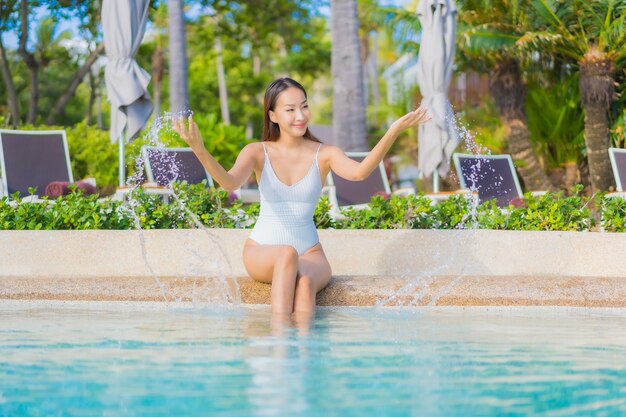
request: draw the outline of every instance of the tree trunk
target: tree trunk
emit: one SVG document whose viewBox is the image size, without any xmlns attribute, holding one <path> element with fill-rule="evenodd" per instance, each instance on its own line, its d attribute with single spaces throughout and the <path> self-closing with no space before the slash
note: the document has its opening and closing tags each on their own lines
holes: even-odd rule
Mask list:
<svg viewBox="0 0 626 417">
<path fill-rule="evenodd" d="M 10 113 L 10 118 L 9 120 L 14 130 L 20 122 L 19 107 L 17 93 L 8 62 L 5 49 L 0 36 L 0 69 L 5 86 L 6 89 L 8 105 Z"/>
<path fill-rule="evenodd" d="M 369 57 L 369 63 L 368 74 L 370 79 L 371 89 L 372 104 L 376 106 L 380 103 L 380 94 L 378 86 L 378 65 L 377 61 L 378 47 L 378 36 L 375 31 L 371 36 L 370 44 L 372 45 L 371 51 Z"/>
<path fill-rule="evenodd" d="M 170 111 L 176 113 L 188 110 L 189 106 L 188 77 L 188 63 L 186 51 L 186 33 L 184 16 L 183 11 L 183 0 L 169 0 L 168 5 L 169 45 L 170 93 Z"/>
<path fill-rule="evenodd" d="M 37 110 L 39 94 L 38 76 L 39 74 L 39 64 L 34 55 L 28 52 L 26 48 L 26 44 L 28 39 L 29 30 L 28 26 L 29 6 L 28 0 L 22 0 L 20 7 L 20 29 L 18 53 L 22 58 L 30 73 L 30 80 L 31 94 L 26 123 L 29 124 L 34 124 L 37 117 Z"/>
<path fill-rule="evenodd" d="M 580 81 L 581 99 L 585 114 L 585 139 L 592 192 L 607 191 L 614 185 L 614 181 L 608 151 L 610 145 L 608 112 L 614 96 L 613 63 L 607 59 L 584 59 L 580 63 Z"/>
<path fill-rule="evenodd" d="M 159 117 L 161 112 L 161 86 L 164 70 L 164 62 L 163 51 L 160 45 L 157 46 L 152 56 L 152 75 L 153 91 L 154 111 L 155 117 Z"/>
<path fill-rule="evenodd" d="M 357 9 L 356 0 L 331 0 L 331 29 L 332 47 L 331 60 L 333 84 L 333 133 L 335 144 L 347 151 L 368 151 L 366 119 L 363 90 L 363 75 L 358 27 Z"/>
<path fill-rule="evenodd" d="M 66 106 L 70 100 L 75 94 L 78 87 L 84 78 L 98 58 L 100 54 L 104 51 L 104 43 L 101 43 L 91 54 L 82 66 L 76 73 L 65 92 L 60 96 L 46 119 L 46 124 L 50 125 L 54 123 L 56 117 L 64 112 Z"/>
<path fill-rule="evenodd" d="M 258 78 L 261 72 L 261 59 L 253 47 L 252 52 L 252 59 L 253 77 Z M 254 119 L 249 117 L 246 127 L 245 133 L 246 139 L 252 139 L 254 136 Z M 254 96 L 254 103 L 262 107 L 263 99 L 263 95 L 264 94 L 260 93 Z"/>
<path fill-rule="evenodd" d="M 363 102 L 366 109 L 369 101 L 368 75 L 369 51 L 369 38 L 367 33 L 365 33 L 359 37 L 359 41 L 361 46 L 361 67 L 362 71 L 363 93 Z"/>
<path fill-rule="evenodd" d="M 223 56 L 222 45 L 221 40 L 219 34 L 216 34 L 215 43 L 216 61 L 216 65 L 217 73 L 220 104 L 222 120 L 225 125 L 230 125 L 230 116 L 228 103 L 227 90 L 224 67 L 223 62 Z"/>
<path fill-rule="evenodd" d="M 92 125 L 94 113 L 94 108 L 96 103 L 97 95 L 97 80 L 92 71 L 89 71 L 88 76 L 88 81 L 90 90 L 88 108 L 86 120 L 86 124 L 89 126 Z"/>
<path fill-rule="evenodd" d="M 525 87 L 522 81 L 519 65 L 517 61 L 511 59 L 500 62 L 492 71 L 489 85 L 491 93 L 495 100 L 501 117 L 506 127 L 506 138 L 511 155 L 527 189 L 532 190 L 554 190 L 555 188 L 541 166 L 530 141 L 530 134 L 527 124 L 527 120 L 524 108 Z"/>
</svg>

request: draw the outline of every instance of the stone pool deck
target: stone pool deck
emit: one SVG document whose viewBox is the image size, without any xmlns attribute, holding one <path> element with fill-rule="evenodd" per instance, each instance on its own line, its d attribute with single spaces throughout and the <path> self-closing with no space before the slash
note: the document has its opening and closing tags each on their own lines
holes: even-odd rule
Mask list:
<svg viewBox="0 0 626 417">
<path fill-rule="evenodd" d="M 382 305 L 497 306 L 626 307 L 626 234 L 559 232 L 457 231 L 413 230 L 320 230 L 320 238 L 333 269 L 333 279 L 329 287 L 318 295 L 319 305 L 356 306 Z M 105 231 L 0 231 L 0 300 L 77 300 L 122 301 L 206 300 L 239 297 L 244 304 L 269 304 L 270 286 L 249 280 L 241 260 L 241 251 L 249 230 L 210 230 Z"/>
</svg>

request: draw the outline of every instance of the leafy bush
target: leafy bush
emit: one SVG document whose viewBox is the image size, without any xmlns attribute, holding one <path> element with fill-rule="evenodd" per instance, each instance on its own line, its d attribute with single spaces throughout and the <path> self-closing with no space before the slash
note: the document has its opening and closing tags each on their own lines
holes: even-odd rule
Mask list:
<svg viewBox="0 0 626 417">
<path fill-rule="evenodd" d="M 602 195 L 601 205 L 602 209 L 601 216 L 601 225 L 603 230 L 607 232 L 626 232 L 626 199 L 620 198 L 606 198 Z"/>
<path fill-rule="evenodd" d="M 139 227 L 146 229 L 192 228 L 200 225 L 215 228 L 251 227 L 258 214 L 258 205 L 242 206 L 239 201 L 230 202 L 229 193 L 220 189 L 207 189 L 205 184 L 190 185 L 185 183 L 178 183 L 173 186 L 176 196 L 169 204 L 164 202 L 160 196 L 147 194 L 141 187 L 132 191 L 128 202 L 108 200 L 98 200 L 97 195 L 83 196 L 82 190 L 74 188 L 71 194 L 52 200 L 45 198 L 43 203 L 39 203 L 23 201 L 17 193 L 12 196 L 12 202 L 6 197 L 0 199 L 0 230 L 36 230 L 133 229 Z"/>
<path fill-rule="evenodd" d="M 109 133 L 108 131 L 101 130 L 94 126 L 90 126 L 84 121 L 66 129 L 71 164 L 74 175 L 76 179 L 80 179 L 90 177 L 94 177 L 99 188 L 108 194 L 114 191 L 118 178 L 118 155 L 117 144 L 110 142 Z"/>
<path fill-rule="evenodd" d="M 432 228 L 432 213 L 429 199 L 422 196 L 411 195 L 407 197 L 394 196 L 389 197 L 381 196 L 373 197 L 368 208 L 357 210 L 353 208 L 342 209 L 342 215 L 345 217 L 337 223 L 337 228 L 350 229 L 415 229 Z"/>
<path fill-rule="evenodd" d="M 530 194 L 525 195 L 520 207 L 509 206 L 505 211 L 495 206 L 495 201 L 489 201 L 479 205 L 474 205 L 471 199 L 461 195 L 455 195 L 435 205 L 431 205 L 431 200 L 423 196 L 415 196 L 386 198 L 379 196 L 373 198 L 368 208 L 357 210 L 350 208 L 342 210 L 344 218 L 337 223 L 337 228 L 358 229 L 461 229 L 472 228 L 502 230 L 533 230 L 588 231 L 595 224 L 588 207 L 589 199 L 578 195 L 581 190 L 580 186 L 573 190 L 575 195 L 564 198 L 561 193 L 549 193 L 536 198 Z"/>
<path fill-rule="evenodd" d="M 335 228 L 336 224 L 335 219 L 330 215 L 331 205 L 329 200 L 327 196 L 323 196 L 318 203 L 315 210 L 314 215 L 314 221 L 317 228 L 320 229 Z M 260 208 L 259 204 L 255 205 Z"/>
<path fill-rule="evenodd" d="M 75 189 L 70 195 L 49 201 L 45 204 L 25 202 L 16 194 L 11 203 L 6 197 L 0 200 L 0 230 L 25 230 L 56 229 L 60 230 L 101 229 L 154 229 L 207 227 L 214 228 L 248 228 L 253 226 L 259 214 L 259 204 L 244 205 L 222 189 L 207 189 L 205 184 L 190 185 L 183 182 L 174 184 L 175 197 L 171 197 L 169 203 L 165 203 L 159 196 L 149 195 L 141 188 L 132 191 L 132 198 L 127 202 L 100 200 L 95 196 L 83 196 L 81 190 Z M 358 211 L 352 208 L 342 210 L 343 218 L 336 220 L 329 215 L 331 207 L 327 198 L 322 198 L 316 208 L 314 219 L 317 228 L 356 229 L 461 229 L 590 231 L 595 223 L 589 208 L 590 198 L 578 196 L 582 187 L 577 187 L 573 196 L 564 198 L 560 193 L 540 196 L 525 195 L 519 207 L 510 206 L 505 210 L 498 208 L 493 200 L 479 205 L 472 204 L 472 199 L 457 194 L 447 200 L 434 205 L 423 195 L 374 197 L 367 208 Z M 626 199 L 604 199 L 602 207 L 602 225 L 605 231 L 626 231 Z"/>
<path fill-rule="evenodd" d="M 499 213 L 491 219 L 492 223 L 489 228 L 508 230 L 565 231 L 590 231 L 595 222 L 588 207 L 590 199 L 579 195 L 582 190 L 582 186 L 577 186 L 572 190 L 574 195 L 565 198 L 561 193 L 547 193 L 538 197 L 526 194 L 523 199 L 523 206 L 517 208 L 509 207 L 508 213 Z M 481 224 L 486 225 L 484 217 Z"/>
<path fill-rule="evenodd" d="M 98 229 L 132 229 L 133 220 L 129 212 L 123 209 L 121 202 L 108 200 L 104 201 L 97 201 L 97 195 L 83 196 L 82 190 L 74 188 L 73 192 L 66 196 L 53 200 L 44 199 L 48 203 L 23 202 L 18 193 L 11 196 L 13 200 L 10 204 L 7 197 L 0 198 L 0 230 L 75 230 Z M 35 191 L 31 189 L 31 194 Z"/>
</svg>

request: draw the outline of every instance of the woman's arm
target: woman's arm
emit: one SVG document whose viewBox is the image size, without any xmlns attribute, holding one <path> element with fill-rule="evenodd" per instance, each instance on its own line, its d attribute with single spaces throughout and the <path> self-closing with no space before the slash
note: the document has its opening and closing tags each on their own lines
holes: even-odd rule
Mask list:
<svg viewBox="0 0 626 417">
<path fill-rule="evenodd" d="M 187 127 L 183 118 L 174 121 L 173 126 L 174 130 L 185 140 L 211 177 L 223 187 L 226 191 L 232 191 L 239 188 L 245 183 L 252 173 L 255 165 L 254 157 L 255 153 L 252 145 L 246 145 L 239 154 L 233 166 L 230 171 L 226 171 L 206 149 L 205 147 L 197 124 L 193 120 L 189 115 Z"/>
<path fill-rule="evenodd" d="M 395 141 L 400 133 L 406 129 L 428 122 L 431 118 L 427 113 L 427 109 L 421 107 L 405 115 L 394 122 L 364 160 L 359 163 L 346 156 L 342 150 L 333 146 L 329 153 L 330 169 L 342 178 L 353 181 L 360 181 L 366 179 L 380 163 Z"/>
</svg>

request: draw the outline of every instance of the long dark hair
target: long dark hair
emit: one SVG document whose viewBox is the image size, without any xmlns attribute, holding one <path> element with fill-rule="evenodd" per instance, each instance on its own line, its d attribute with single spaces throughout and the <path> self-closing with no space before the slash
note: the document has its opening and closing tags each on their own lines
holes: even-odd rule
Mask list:
<svg viewBox="0 0 626 417">
<path fill-rule="evenodd" d="M 270 111 L 274 111 L 278 96 L 285 90 L 292 87 L 299 88 L 307 99 L 307 95 L 305 89 L 300 83 L 292 79 L 284 77 L 275 80 L 267 87 L 264 98 L 264 121 L 262 135 L 262 141 L 277 141 L 280 135 L 280 129 L 278 125 L 270 120 L 269 113 Z M 307 127 L 303 137 L 310 140 L 321 143 L 321 141 L 314 136 Z"/>
</svg>

